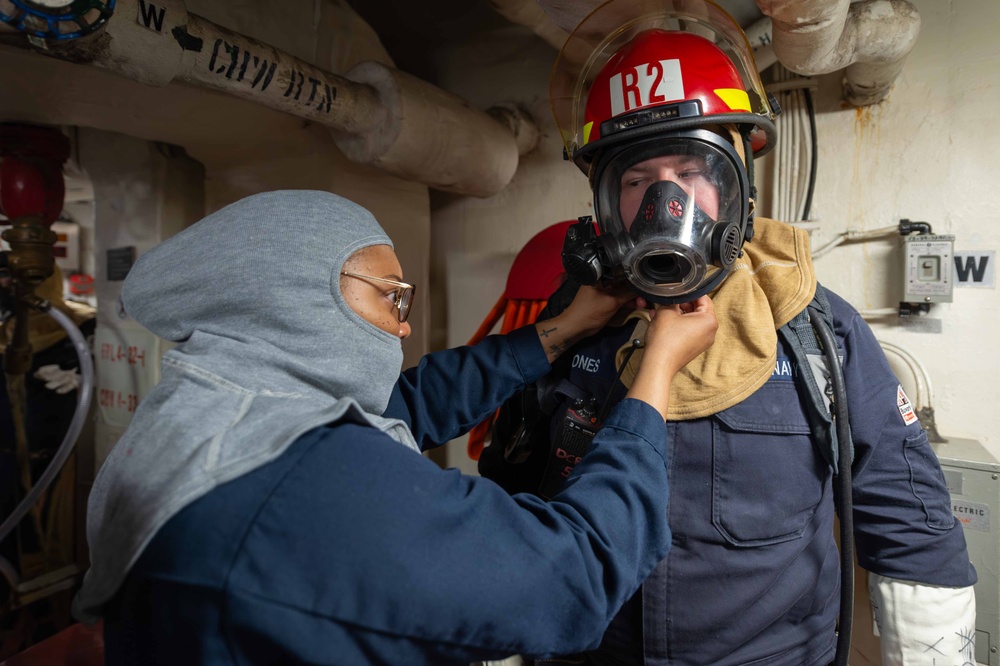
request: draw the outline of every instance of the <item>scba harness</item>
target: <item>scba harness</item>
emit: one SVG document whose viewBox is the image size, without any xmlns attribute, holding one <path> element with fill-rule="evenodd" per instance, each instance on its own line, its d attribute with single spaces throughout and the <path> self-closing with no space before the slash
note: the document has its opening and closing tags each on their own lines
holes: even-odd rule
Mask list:
<svg viewBox="0 0 1000 666">
<path fill-rule="evenodd" d="M 623 326 L 577 354 L 581 344 L 561 357 L 546 377 L 508 400 L 499 412 L 494 426 L 491 444 L 484 450 L 479 462 L 479 473 L 499 483 L 510 493 L 527 492 L 549 499 L 557 494 L 576 465 L 587 452 L 605 417 L 628 391 L 620 379 L 629 356 L 642 345 L 640 340 L 629 340 L 632 326 Z M 792 379 L 805 389 L 803 403 L 808 419 L 811 438 L 826 463 L 838 471 L 840 445 L 835 414 L 833 372 L 816 324 L 833 332 L 831 308 L 824 290 L 818 286 L 810 304 L 777 331 L 790 353 L 789 360 L 797 372 L 791 373 Z M 580 285 L 568 282 L 553 294 L 539 319 L 555 316 L 568 307 Z M 606 367 L 623 345 L 630 345 L 620 369 Z M 584 386 L 570 380 L 570 374 L 587 373 L 589 379 Z M 838 361 L 843 358 L 840 342 L 836 341 Z M 848 436 L 849 460 L 853 460 L 853 447 Z"/>
</svg>

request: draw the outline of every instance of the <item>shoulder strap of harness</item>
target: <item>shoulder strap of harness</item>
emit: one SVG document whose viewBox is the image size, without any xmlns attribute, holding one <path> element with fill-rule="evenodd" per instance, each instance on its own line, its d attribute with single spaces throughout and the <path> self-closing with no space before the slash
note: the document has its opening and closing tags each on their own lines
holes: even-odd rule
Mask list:
<svg viewBox="0 0 1000 666">
<path fill-rule="evenodd" d="M 810 310 L 820 313 L 828 327 L 833 330 L 832 310 L 824 290 L 818 283 L 813 300 L 787 324 L 778 331 L 789 347 L 799 370 L 799 377 L 807 389 L 806 407 L 813 438 L 825 459 L 836 471 L 839 457 L 836 429 L 832 414 L 833 389 L 830 370 L 818 336 L 810 319 Z M 842 362 L 843 353 L 838 340 L 837 358 Z M 850 452 L 853 460 L 853 444 Z"/>
</svg>

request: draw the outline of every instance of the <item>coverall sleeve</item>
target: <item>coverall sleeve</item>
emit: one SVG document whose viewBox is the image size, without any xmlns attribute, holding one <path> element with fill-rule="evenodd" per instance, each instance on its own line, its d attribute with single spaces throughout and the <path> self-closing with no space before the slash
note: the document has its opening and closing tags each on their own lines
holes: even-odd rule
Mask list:
<svg viewBox="0 0 1000 666">
<path fill-rule="evenodd" d="M 856 548 L 859 564 L 870 572 L 899 580 L 949 587 L 965 587 L 976 583 L 976 573 L 969 559 L 961 526 L 952 515 L 950 497 L 939 462 L 929 443 L 927 435 L 915 418 L 908 417 L 910 406 L 873 333 L 857 312 L 841 299 L 830 293 L 837 333 L 844 345 L 844 369 L 851 429 L 855 450 L 853 466 L 853 494 Z"/>
<path fill-rule="evenodd" d="M 244 548 L 247 553 L 228 579 L 252 608 L 240 614 L 241 632 L 256 638 L 245 646 L 261 658 L 266 649 L 295 654 L 307 663 L 352 663 L 421 664 L 462 663 L 519 654 L 535 655 L 567 653 L 597 647 L 612 616 L 668 551 L 666 428 L 660 415 L 648 404 L 628 398 L 614 409 L 585 459 L 576 466 L 563 491 L 549 503 L 528 494 L 510 496 L 490 480 L 442 469 L 369 428 L 348 423 L 320 439 L 283 480 L 259 515 Z M 297 547 L 294 566 L 272 566 L 262 576 L 261 563 L 286 561 L 299 534 L 308 534 L 310 547 Z M 306 498 L 311 510 L 300 511 Z"/>
<path fill-rule="evenodd" d="M 551 367 L 533 326 L 525 326 L 506 335 L 489 336 L 477 345 L 445 350 L 425 355 L 418 365 L 403 372 L 394 389 L 384 416 L 401 419 L 406 422 L 422 450 L 435 447 L 465 433 L 491 413 L 518 390 L 547 373 Z"/>
</svg>

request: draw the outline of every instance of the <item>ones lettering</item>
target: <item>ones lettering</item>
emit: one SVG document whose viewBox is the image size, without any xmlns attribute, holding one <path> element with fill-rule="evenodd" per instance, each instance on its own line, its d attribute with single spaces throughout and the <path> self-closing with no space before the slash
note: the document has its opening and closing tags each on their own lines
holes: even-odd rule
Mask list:
<svg viewBox="0 0 1000 666">
<path fill-rule="evenodd" d="M 610 97 L 613 116 L 657 103 L 683 100 L 685 96 L 679 59 L 655 61 L 643 64 L 617 74 L 610 79 Z"/>
<path fill-rule="evenodd" d="M 575 369 L 581 369 L 591 373 L 598 373 L 600 365 L 600 360 L 579 354 L 574 356 L 572 363 L 572 367 Z"/>
</svg>

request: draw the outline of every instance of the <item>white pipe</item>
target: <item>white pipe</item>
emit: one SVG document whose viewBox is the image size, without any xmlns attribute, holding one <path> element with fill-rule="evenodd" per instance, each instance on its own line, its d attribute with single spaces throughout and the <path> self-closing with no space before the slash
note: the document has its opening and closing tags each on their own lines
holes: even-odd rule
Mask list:
<svg viewBox="0 0 1000 666">
<path fill-rule="evenodd" d="M 790 123 L 786 120 L 780 122 L 780 131 L 779 146 L 781 150 L 780 154 L 779 171 L 780 205 L 781 220 L 790 220 L 789 191 L 791 182 L 790 165 L 791 161 L 790 157 L 793 146 L 793 140 Z M 782 70 L 781 75 L 783 79 L 788 77 L 787 71 Z"/>
<path fill-rule="evenodd" d="M 778 58 L 786 67 L 801 74 L 812 75 L 829 73 L 846 67 L 845 100 L 856 106 L 874 104 L 884 98 L 901 71 L 906 57 L 915 43 L 920 28 L 920 18 L 916 9 L 906 0 L 861 0 L 853 3 L 849 0 L 755 0 L 761 11 L 772 19 L 774 48 Z"/>
<path fill-rule="evenodd" d="M 773 158 L 770 206 L 771 208 L 770 217 L 777 220 L 782 220 L 779 208 L 780 184 L 780 170 L 781 162 L 780 158 L 782 142 L 781 139 L 781 123 L 776 123 L 776 128 L 778 135 L 778 148 Z"/>
<path fill-rule="evenodd" d="M 858 312 L 863 319 L 868 319 L 889 316 L 899 316 L 899 309 L 890 307 L 888 308 L 880 308 L 859 310 Z"/>
<path fill-rule="evenodd" d="M 790 224 L 811 233 L 811 232 L 819 230 L 822 226 L 821 222 L 814 220 L 793 220 L 788 223 Z"/>
<path fill-rule="evenodd" d="M 514 104 L 501 104 L 486 110 L 489 114 L 497 120 L 506 125 L 514 137 L 517 145 L 519 155 L 524 156 L 532 152 L 539 145 L 541 138 L 541 133 L 538 127 L 523 108 Z"/>
<path fill-rule="evenodd" d="M 823 246 L 812 252 L 813 259 L 818 258 L 826 254 L 836 247 L 846 242 L 851 241 L 866 240 L 891 236 L 899 233 L 899 226 L 890 226 L 868 231 L 849 230 L 840 234 L 835 238 Z"/>
<path fill-rule="evenodd" d="M 777 57 L 774 51 L 773 44 L 772 22 L 770 18 L 764 17 L 746 28 L 744 32 L 753 50 L 754 58 L 758 72 L 762 72 L 777 61 Z"/>
<path fill-rule="evenodd" d="M 567 62 L 582 63 L 590 56 L 589 50 L 583 43 L 575 42 L 567 50 L 563 50 L 570 32 L 590 11 L 583 12 L 576 21 L 567 27 L 553 19 L 553 15 L 549 13 L 549 8 L 545 8 L 534 0 L 490 0 L 490 4 L 496 12 L 512 23 L 526 27 L 557 50 L 562 52 L 562 56 Z M 572 9 L 574 17 L 585 3 L 579 3 Z M 565 18 L 560 10 L 556 15 Z M 595 2 L 593 9 L 601 3 Z"/>
<path fill-rule="evenodd" d="M 856 106 L 874 104 L 884 98 L 901 71 L 906 57 L 914 45 L 920 26 L 920 17 L 913 5 L 904 0 L 755 0 L 758 6 L 768 20 L 749 26 L 745 31 L 754 49 L 759 71 L 774 63 L 774 57 L 794 72 L 807 75 L 825 74 L 845 68 L 845 100 Z M 535 0 L 545 16 L 541 16 L 529 0 L 491 0 L 497 11 L 513 22 L 530 27 L 554 46 L 604 0 Z M 575 61 L 582 63 L 587 54 L 575 54 Z"/>
<path fill-rule="evenodd" d="M 177 32 L 175 39 L 181 59 L 170 78 L 201 87 L 214 89 L 316 122 L 340 131 L 362 133 L 373 129 L 386 111 L 381 108 L 375 91 L 365 86 L 353 85 L 346 79 L 329 73 L 261 42 L 225 29 L 197 16 L 185 13 L 186 22 L 173 27 Z M 108 25 L 108 32 L 115 35 L 128 17 L 116 15 Z M 128 32 L 133 30 L 134 21 L 128 21 Z"/>
<path fill-rule="evenodd" d="M 545 13 L 556 26 L 568 33 L 573 32 L 589 14 L 608 0 L 535 0 Z M 495 4 L 519 4 L 521 0 L 493 0 Z"/>
<path fill-rule="evenodd" d="M 138 0 L 119 0 L 114 14 L 103 30 L 76 40 L 50 42 L 39 52 L 112 71 L 147 85 L 160 86 L 176 81 L 217 90 L 330 127 L 339 146 L 350 159 L 381 168 L 402 178 L 452 192 L 483 197 L 498 193 L 511 181 L 518 164 L 518 145 L 508 126 L 456 97 L 420 80 L 376 63 L 363 63 L 343 76 L 333 74 L 266 44 L 221 27 L 187 11 L 183 0 L 163 0 L 140 7 Z"/>
<path fill-rule="evenodd" d="M 490 0 L 490 3 L 495 11 L 512 23 L 530 28 L 537 35 L 556 49 L 560 50 L 569 34 L 567 31 L 557 25 L 534 0 Z"/>
<path fill-rule="evenodd" d="M 929 373 L 924 365 L 914 356 L 903 347 L 881 340 L 877 340 L 880 345 L 884 350 L 893 352 L 903 359 L 914 376 L 917 384 L 917 394 L 915 402 L 918 408 L 925 406 L 933 409 L 934 396 L 932 384 Z M 927 400 L 926 404 L 921 402 L 920 385 L 922 379 L 926 388 L 927 396 Z"/>
<path fill-rule="evenodd" d="M 354 133 L 333 132 L 339 149 L 352 161 L 372 165 L 441 190 L 483 197 L 494 195 L 510 182 L 518 166 L 518 145 L 510 130 L 484 112 L 474 109 L 458 97 L 430 85 L 408 74 L 369 60 L 351 69 L 346 76 L 377 91 L 382 110 L 373 131 Z"/>
<path fill-rule="evenodd" d="M 801 186 L 803 174 L 805 170 L 804 165 L 801 159 L 804 146 L 801 139 L 803 132 L 803 122 L 802 111 L 804 104 L 800 99 L 801 92 L 791 90 L 789 94 L 792 104 L 792 123 L 793 137 L 792 158 L 793 177 L 790 186 L 790 202 L 789 219 L 800 219 L 800 203 L 802 190 Z"/>
</svg>

